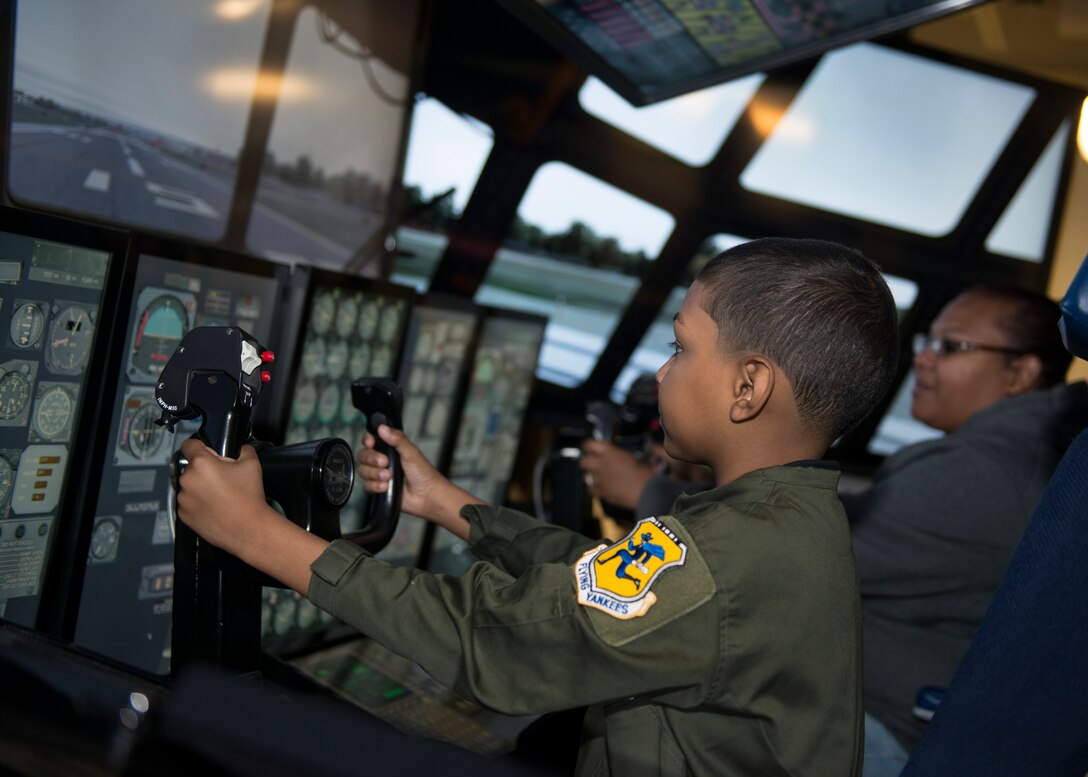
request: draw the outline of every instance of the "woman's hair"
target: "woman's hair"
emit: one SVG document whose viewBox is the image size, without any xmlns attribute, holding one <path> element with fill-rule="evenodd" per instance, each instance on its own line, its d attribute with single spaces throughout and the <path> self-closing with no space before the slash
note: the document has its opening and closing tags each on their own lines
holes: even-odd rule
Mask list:
<svg viewBox="0 0 1088 777">
<path fill-rule="evenodd" d="M 962 293 L 984 297 L 1003 305 L 1004 311 L 994 322 L 1005 336 L 1008 347 L 1038 356 L 1042 363 L 1038 388 L 1048 388 L 1063 382 L 1072 359 L 1071 355 L 1064 345 L 1057 325 L 1062 313 L 1058 304 L 1040 293 L 1017 287 L 982 284 L 970 287 Z"/>
</svg>

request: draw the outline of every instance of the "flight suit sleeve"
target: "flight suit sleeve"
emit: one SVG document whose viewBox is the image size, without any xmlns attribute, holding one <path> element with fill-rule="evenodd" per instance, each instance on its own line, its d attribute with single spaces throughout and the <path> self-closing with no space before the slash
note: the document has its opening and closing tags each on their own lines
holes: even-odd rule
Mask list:
<svg viewBox="0 0 1088 777">
<path fill-rule="evenodd" d="M 460 513 L 470 524 L 470 544 L 474 555 L 479 559 L 487 561 L 516 577 L 533 565 L 544 563 L 562 563 L 573 564 L 575 560 L 599 543 L 564 527 L 544 522 L 519 511 L 485 505 L 467 505 Z"/>
<path fill-rule="evenodd" d="M 429 674 L 462 696 L 505 714 L 532 714 L 665 691 L 674 699 L 693 706 L 705 699 L 719 661 L 719 619 L 712 604 L 713 580 L 702 561 L 666 571 L 653 586 L 657 601 L 646 616 L 621 622 L 601 610 L 579 604 L 574 566 L 558 563 L 533 565 L 517 578 L 493 564 L 479 562 L 458 578 L 383 563 L 351 543 L 336 541 L 314 563 L 308 597 L 316 604 L 396 652 L 420 664 Z"/>
</svg>

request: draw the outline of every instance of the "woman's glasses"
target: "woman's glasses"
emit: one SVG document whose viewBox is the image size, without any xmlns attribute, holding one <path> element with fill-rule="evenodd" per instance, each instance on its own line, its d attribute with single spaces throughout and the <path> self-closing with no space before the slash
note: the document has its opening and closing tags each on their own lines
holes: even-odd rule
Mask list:
<svg viewBox="0 0 1088 777">
<path fill-rule="evenodd" d="M 922 333 L 916 333 L 912 339 L 912 349 L 915 356 L 919 356 L 927 350 L 931 350 L 935 356 L 939 357 L 952 354 L 978 350 L 998 352 L 1013 355 L 1023 355 L 1025 351 L 1008 347 L 985 345 L 965 341 L 939 337 Z"/>
</svg>

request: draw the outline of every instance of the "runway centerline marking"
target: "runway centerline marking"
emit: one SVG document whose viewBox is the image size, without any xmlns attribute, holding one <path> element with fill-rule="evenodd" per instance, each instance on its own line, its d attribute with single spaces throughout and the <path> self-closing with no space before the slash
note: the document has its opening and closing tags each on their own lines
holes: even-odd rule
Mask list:
<svg viewBox="0 0 1088 777">
<path fill-rule="evenodd" d="M 99 169 L 92 169 L 83 183 L 84 188 L 90 189 L 95 191 L 104 192 L 108 192 L 110 181 L 110 172 Z"/>
</svg>

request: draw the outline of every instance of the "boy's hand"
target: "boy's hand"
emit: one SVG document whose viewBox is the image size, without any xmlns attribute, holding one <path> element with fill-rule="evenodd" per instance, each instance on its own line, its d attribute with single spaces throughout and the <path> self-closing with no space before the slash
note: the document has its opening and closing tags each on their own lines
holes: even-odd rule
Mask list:
<svg viewBox="0 0 1088 777">
<path fill-rule="evenodd" d="M 229 553 L 240 557 L 246 536 L 259 530 L 259 514 L 268 509 L 263 488 L 262 472 L 257 454 L 251 445 L 243 445 L 238 460 L 221 457 L 198 439 L 192 438 L 184 442 L 180 448 L 188 463 L 179 480 L 178 505 L 178 517 L 205 540 Z"/>
<path fill-rule="evenodd" d="M 468 540 L 468 522 L 459 515 L 461 507 L 467 504 L 484 504 L 482 500 L 456 486 L 434 468 L 419 449 L 402 432 L 387 425 L 381 425 L 377 430 L 382 439 L 399 453 L 404 482 L 401 507 L 403 511 L 432 521 L 448 529 L 464 540 Z M 359 466 L 357 471 L 367 492 L 382 493 L 388 489 L 391 476 L 388 457 L 374 450 L 375 437 L 366 432 L 363 437 L 364 448 L 358 454 Z"/>
<path fill-rule="evenodd" d="M 639 461 L 632 454 L 609 442 L 591 438 L 583 441 L 580 465 L 584 473 L 587 486 L 593 495 L 618 506 L 633 510 L 644 487 L 654 473 L 653 466 Z"/>
<path fill-rule="evenodd" d="M 221 457 L 197 439 L 189 439 L 180 448 L 189 463 L 180 478 L 177 499 L 179 518 L 206 541 L 279 580 L 303 595 L 307 594 L 311 574 L 310 565 L 324 550 L 328 543 L 291 522 L 268 505 L 264 493 L 262 471 L 257 453 L 251 445 L 243 445 L 238 460 Z"/>
</svg>

